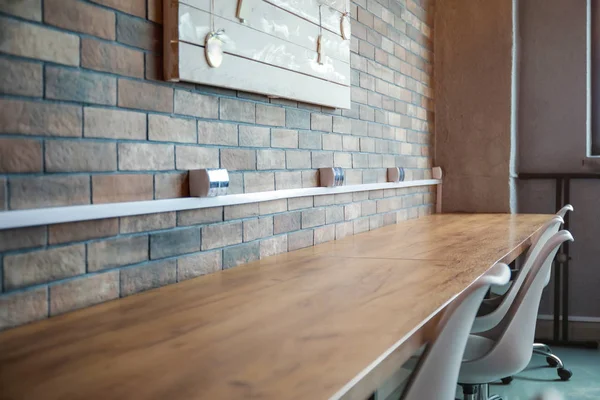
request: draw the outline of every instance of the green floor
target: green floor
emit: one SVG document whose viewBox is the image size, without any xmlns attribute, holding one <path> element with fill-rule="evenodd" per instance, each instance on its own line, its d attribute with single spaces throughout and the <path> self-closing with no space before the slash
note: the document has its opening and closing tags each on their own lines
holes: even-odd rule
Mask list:
<svg viewBox="0 0 600 400">
<path fill-rule="evenodd" d="M 554 353 L 561 358 L 567 368 L 573 372 L 573 376 L 570 381 L 564 382 L 559 380 L 555 369 L 548 367 L 544 357 L 534 355 L 528 368 L 516 376 L 512 383 L 508 385 L 492 385 L 489 393 L 501 395 L 504 400 L 531 400 L 535 395 L 548 388 L 553 388 L 562 394 L 565 399 L 590 400 L 600 400 L 600 350 L 593 350 L 570 348 L 553 348 Z"/>
</svg>

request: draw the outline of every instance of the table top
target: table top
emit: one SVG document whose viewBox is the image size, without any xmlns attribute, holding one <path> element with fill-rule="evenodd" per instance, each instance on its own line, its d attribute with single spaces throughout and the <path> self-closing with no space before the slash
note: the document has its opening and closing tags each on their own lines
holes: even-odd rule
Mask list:
<svg viewBox="0 0 600 400">
<path fill-rule="evenodd" d="M 364 398 L 428 339 L 436 318 L 448 303 L 499 260 L 509 261 L 525 248 L 530 238 L 551 215 L 454 215 L 448 214 L 425 217 L 314 247 L 272 257 L 243 266 L 131 296 L 0 333 L 0 398 L 89 399 L 232 399 L 236 398 L 291 399 Z"/>
</svg>

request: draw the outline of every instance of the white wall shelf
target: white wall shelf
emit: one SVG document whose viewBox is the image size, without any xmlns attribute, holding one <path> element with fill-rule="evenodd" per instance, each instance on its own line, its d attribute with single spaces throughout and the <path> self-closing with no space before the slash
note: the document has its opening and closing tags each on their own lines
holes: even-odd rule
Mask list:
<svg viewBox="0 0 600 400">
<path fill-rule="evenodd" d="M 442 183 L 442 179 L 428 179 L 390 183 L 383 183 L 352 185 L 337 187 L 319 187 L 239 194 L 204 198 L 184 198 L 116 203 L 58 207 L 0 212 L 0 230 L 72 222 L 158 213 L 254 203 L 282 199 L 322 195 L 347 193 L 387 189 L 403 188 L 438 185 Z"/>
</svg>

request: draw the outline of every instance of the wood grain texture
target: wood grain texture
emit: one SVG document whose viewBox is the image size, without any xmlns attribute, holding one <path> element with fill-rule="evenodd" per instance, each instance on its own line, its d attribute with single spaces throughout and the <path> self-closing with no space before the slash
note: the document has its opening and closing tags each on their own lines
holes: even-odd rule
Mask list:
<svg viewBox="0 0 600 400">
<path fill-rule="evenodd" d="M 428 339 L 442 308 L 498 260 L 506 260 L 524 249 L 529 239 L 550 216 L 534 215 L 467 215 L 430 216 L 326 244 L 269 258 L 243 266 L 107 303 L 0 333 L 0 398 L 138 399 L 226 399 L 249 398 L 272 399 L 363 399 Z M 362 253 L 370 248 L 387 258 L 369 258 Z M 399 249 L 405 250 L 408 260 L 395 255 Z"/>
</svg>

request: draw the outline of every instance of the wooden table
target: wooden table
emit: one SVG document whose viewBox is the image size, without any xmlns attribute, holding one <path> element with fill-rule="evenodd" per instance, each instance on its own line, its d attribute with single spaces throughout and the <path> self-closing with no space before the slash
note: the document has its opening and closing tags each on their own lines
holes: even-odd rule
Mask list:
<svg viewBox="0 0 600 400">
<path fill-rule="evenodd" d="M 0 333 L 0 398 L 5 399 L 335 399 L 364 399 L 429 338 L 442 309 L 457 295 L 498 261 L 510 262 L 527 247 L 531 237 L 551 215 L 431 215 L 318 246 L 284 254 L 218 273 L 143 293 Z"/>
</svg>

